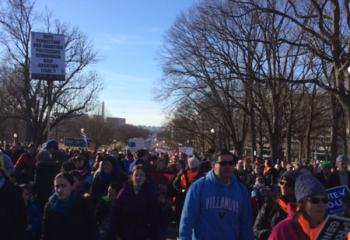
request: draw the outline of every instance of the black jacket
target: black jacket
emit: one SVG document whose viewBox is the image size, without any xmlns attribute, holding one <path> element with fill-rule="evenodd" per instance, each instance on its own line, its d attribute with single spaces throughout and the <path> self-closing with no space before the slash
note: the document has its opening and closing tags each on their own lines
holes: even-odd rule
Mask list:
<svg viewBox="0 0 350 240">
<path fill-rule="evenodd" d="M 336 171 L 332 173 L 329 179 L 329 187 L 333 187 L 340 186 L 340 180 L 339 173 L 340 172 Z M 348 180 L 348 187 L 350 187 L 350 172 L 348 171 L 347 170 Z"/>
<path fill-rule="evenodd" d="M 0 239 L 9 240 L 23 240 L 26 226 L 26 214 L 25 205 L 22 196 L 21 189 L 12 183 L 6 178 L 4 186 L 0 189 Z"/>
<path fill-rule="evenodd" d="M 255 220 L 253 228 L 254 235 L 255 239 L 263 240 L 267 240 L 273 227 L 278 223 L 287 217 L 287 213 L 280 207 L 276 200 L 272 200 L 265 202 L 265 203 L 261 208 Z M 281 198 L 283 200 L 287 203 L 286 199 Z"/>
<path fill-rule="evenodd" d="M 49 202 L 46 204 L 44 212 L 43 221 L 43 227 L 42 231 L 41 240 L 96 240 L 97 235 L 96 222 L 94 217 L 94 213 L 91 205 L 88 200 L 82 197 L 83 196 L 78 196 L 78 198 L 72 205 L 72 206 L 62 213 L 54 210 L 50 208 Z"/>
</svg>

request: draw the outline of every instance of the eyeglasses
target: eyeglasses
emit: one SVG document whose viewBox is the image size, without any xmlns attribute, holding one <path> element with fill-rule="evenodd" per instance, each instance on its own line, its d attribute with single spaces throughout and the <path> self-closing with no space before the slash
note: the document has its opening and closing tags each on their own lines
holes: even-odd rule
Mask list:
<svg viewBox="0 0 350 240">
<path fill-rule="evenodd" d="M 221 166 L 234 166 L 235 165 L 235 161 L 219 161 L 215 163 L 219 164 Z"/>
<path fill-rule="evenodd" d="M 321 202 L 324 204 L 327 204 L 328 202 L 328 198 L 326 197 L 310 197 L 306 199 L 313 204 L 317 204 Z"/>
<path fill-rule="evenodd" d="M 294 185 L 290 182 L 286 181 L 280 181 L 279 184 L 281 186 L 290 187 Z"/>
</svg>

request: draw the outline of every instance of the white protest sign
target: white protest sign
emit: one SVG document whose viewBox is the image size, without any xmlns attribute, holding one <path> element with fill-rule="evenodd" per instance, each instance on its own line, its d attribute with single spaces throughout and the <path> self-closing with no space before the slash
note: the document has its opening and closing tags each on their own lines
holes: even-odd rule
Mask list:
<svg viewBox="0 0 350 240">
<path fill-rule="evenodd" d="M 179 152 L 183 153 L 189 156 L 193 155 L 193 148 L 191 147 L 179 147 Z"/>
<path fill-rule="evenodd" d="M 65 80 L 65 36 L 60 34 L 42 33 L 36 32 L 31 32 L 31 79 L 54 80 Z"/>
</svg>

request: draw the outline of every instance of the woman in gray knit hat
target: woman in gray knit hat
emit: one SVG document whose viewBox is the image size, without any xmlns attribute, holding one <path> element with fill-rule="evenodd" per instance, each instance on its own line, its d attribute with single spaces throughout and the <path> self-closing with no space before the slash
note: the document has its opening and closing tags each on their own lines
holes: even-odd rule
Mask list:
<svg viewBox="0 0 350 240">
<path fill-rule="evenodd" d="M 269 240 L 298 240 L 304 240 L 315 239 L 323 224 L 326 217 L 328 198 L 325 188 L 318 179 L 310 174 L 303 174 L 298 177 L 295 183 L 295 197 L 299 207 L 293 216 L 282 221 L 274 227 L 269 237 Z"/>
</svg>

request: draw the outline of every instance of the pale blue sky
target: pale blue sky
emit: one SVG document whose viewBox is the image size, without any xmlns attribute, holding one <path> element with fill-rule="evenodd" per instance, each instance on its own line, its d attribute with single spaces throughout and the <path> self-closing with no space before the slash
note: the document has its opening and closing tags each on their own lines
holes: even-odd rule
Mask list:
<svg viewBox="0 0 350 240">
<path fill-rule="evenodd" d="M 181 11 L 186 11 L 199 0 L 36 0 L 37 10 L 45 8 L 52 9 L 54 17 L 76 26 L 89 37 L 100 56 L 100 62 L 91 67 L 97 71 L 104 81 L 104 89 L 100 94 L 100 100 L 105 102 L 107 115 L 117 117 L 125 117 L 128 123 L 139 125 L 145 125 L 160 126 L 165 119 L 162 105 L 153 100 L 152 90 L 155 84 L 161 77 L 161 69 L 157 60 L 159 50 L 164 43 L 164 35 L 173 23 L 176 17 Z"/>
</svg>

